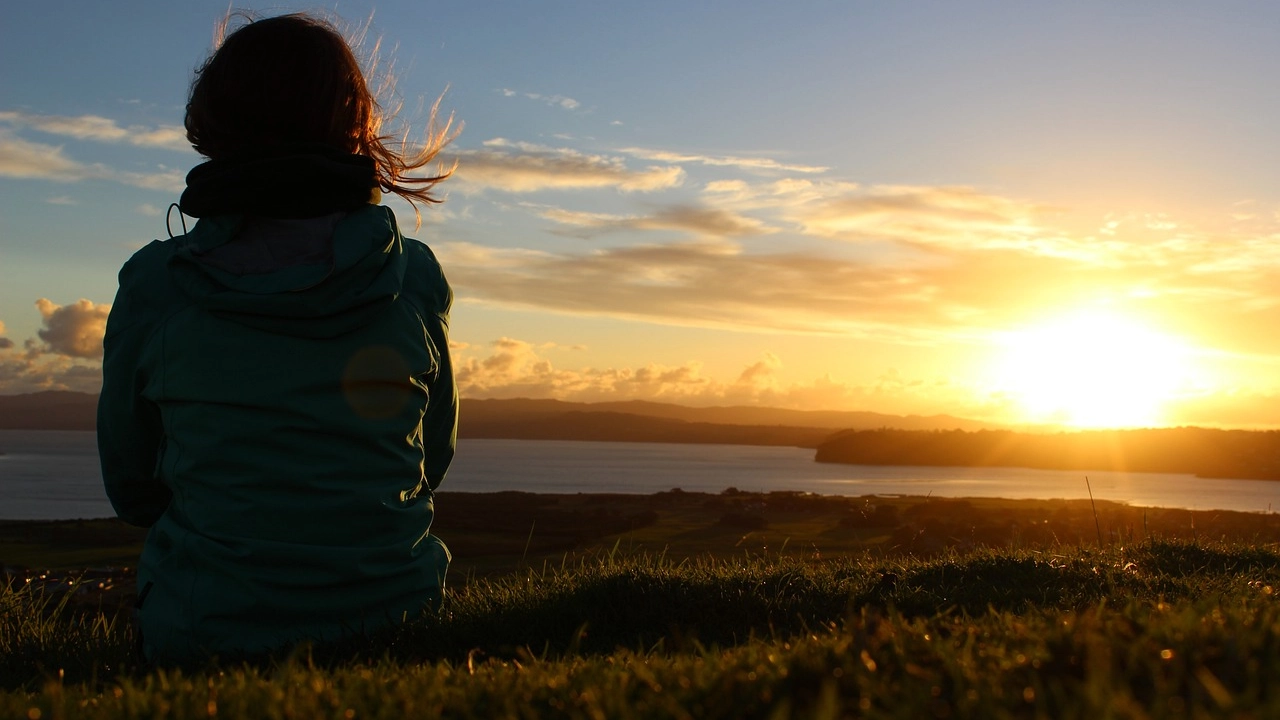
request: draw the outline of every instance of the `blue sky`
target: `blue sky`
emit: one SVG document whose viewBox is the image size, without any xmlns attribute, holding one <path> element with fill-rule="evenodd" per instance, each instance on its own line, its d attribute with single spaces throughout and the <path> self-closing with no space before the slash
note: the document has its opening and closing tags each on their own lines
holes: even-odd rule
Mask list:
<svg viewBox="0 0 1280 720">
<path fill-rule="evenodd" d="M 419 126 L 435 99 L 465 127 L 450 149 L 460 165 L 442 208 L 425 210 L 421 229 L 407 206 L 395 205 L 404 230 L 436 248 L 459 295 L 452 328 L 464 391 L 471 397 L 531 396 L 583 400 L 643 398 L 697 404 L 754 404 L 963 415 L 1014 423 L 1279 425 L 1277 307 L 1280 103 L 1269 82 L 1280 60 L 1280 6 L 1264 2 L 1152 2 L 444 3 L 396 1 L 323 6 L 354 31 L 366 23 L 392 68 L 402 119 Z M 44 3 L 6 7 L 0 39 L 0 392 L 94 388 L 101 329 L 120 264 L 142 244 L 166 236 L 163 209 L 178 198 L 185 172 L 199 161 L 177 132 L 192 71 L 206 56 L 226 4 L 207 2 Z M 252 8 L 266 15 L 316 6 L 287 4 Z"/>
</svg>

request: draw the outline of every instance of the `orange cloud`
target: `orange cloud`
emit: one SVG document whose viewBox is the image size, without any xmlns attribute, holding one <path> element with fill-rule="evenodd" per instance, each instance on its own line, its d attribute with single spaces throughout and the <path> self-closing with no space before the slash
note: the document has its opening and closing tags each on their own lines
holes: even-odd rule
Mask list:
<svg viewBox="0 0 1280 720">
<path fill-rule="evenodd" d="M 1224 389 L 1174 400 L 1165 407 L 1164 412 L 1170 425 L 1193 425 L 1259 429 L 1280 427 L 1280 419 L 1277 415 L 1277 410 L 1280 406 L 1280 392 L 1255 388 Z"/>
<path fill-rule="evenodd" d="M 38 338 L 29 338 L 19 347 L 10 340 L 0 337 L 0 393 L 21 393 L 48 390 L 73 390 L 83 392 L 97 392 L 101 386 L 102 339 L 110 306 L 83 299 L 63 307 L 45 298 L 40 298 L 35 304 L 42 317 L 42 328 L 37 331 Z M 0 322 L 0 334 L 4 333 L 4 325 Z"/>
<path fill-rule="evenodd" d="M 36 303 L 43 320 L 44 328 L 38 331 L 39 338 L 44 341 L 46 352 L 74 358 L 101 359 L 103 355 L 103 338 L 110 305 L 94 303 L 84 298 L 70 305 L 60 306 L 45 298 L 40 298 Z"/>
<path fill-rule="evenodd" d="M 952 337 L 969 332 L 960 318 L 982 325 L 1019 307 L 1010 302 L 1006 283 L 991 284 L 993 274 L 1011 268 L 1008 264 L 943 263 L 903 266 L 830 257 L 814 253 L 750 253 L 729 242 L 694 242 L 602 248 L 576 254 L 491 248 L 468 243 L 435 243 L 460 300 L 575 314 L 606 316 L 678 325 L 776 332 L 837 333 L 907 343 L 935 340 L 940 333 Z M 1027 258 L 1018 270 L 1040 273 L 1055 268 L 1047 260 Z M 981 276 L 985 285 L 969 281 L 970 274 Z M 1026 275 L 1015 274 L 1012 279 L 1020 283 Z"/>
<path fill-rule="evenodd" d="M 823 376 L 808 382 L 782 384 L 775 375 L 783 363 L 774 353 L 765 353 L 761 359 L 746 366 L 734 382 L 707 377 L 700 362 L 694 360 L 675 366 L 651 363 L 635 367 L 562 369 L 538 351 L 544 346 L 505 337 L 488 345 L 488 356 L 461 352 L 454 360 L 462 396 L 472 398 L 549 398 L 582 402 L 645 400 L 700 406 L 761 406 L 798 409 L 863 409 L 902 414 L 937 414 L 944 407 L 946 412 L 999 421 L 1009 404 L 999 396 L 983 396 L 970 389 L 943 379 L 906 379 L 891 370 L 871 385 L 851 385 Z"/>
<path fill-rule="evenodd" d="M 761 386 L 770 387 L 774 385 L 772 374 L 783 365 L 774 353 L 766 353 L 763 359 L 747 367 L 738 378 L 738 384 L 751 387 Z"/>
</svg>

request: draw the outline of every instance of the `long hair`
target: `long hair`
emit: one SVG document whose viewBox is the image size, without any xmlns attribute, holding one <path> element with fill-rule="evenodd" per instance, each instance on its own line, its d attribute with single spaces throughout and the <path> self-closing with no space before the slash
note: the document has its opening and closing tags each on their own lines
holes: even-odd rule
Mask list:
<svg viewBox="0 0 1280 720">
<path fill-rule="evenodd" d="M 196 70 L 190 91 L 184 122 L 188 139 L 196 151 L 212 160 L 251 158 L 288 146 L 316 144 L 374 159 L 377 182 L 382 190 L 404 197 L 418 213 L 418 202 L 432 204 L 442 202 L 431 191 L 454 170 L 438 167 L 435 173 L 418 173 L 435 160 L 444 146 L 456 136 L 451 115 L 441 128 L 437 122 L 439 100 L 433 105 L 422 144 L 411 145 L 407 129 L 399 139 L 383 133 L 384 122 L 395 114 L 384 114 L 348 42 L 330 23 L 307 14 L 298 13 L 256 20 L 240 14 L 248 22 L 229 34 L 224 34 L 231 15 L 220 26 L 217 35 L 224 36 L 206 62 Z"/>
</svg>

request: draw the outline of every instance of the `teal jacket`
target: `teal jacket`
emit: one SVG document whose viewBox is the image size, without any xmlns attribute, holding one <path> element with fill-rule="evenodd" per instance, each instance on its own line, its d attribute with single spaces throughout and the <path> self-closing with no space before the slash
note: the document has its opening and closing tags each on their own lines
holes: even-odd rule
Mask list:
<svg viewBox="0 0 1280 720">
<path fill-rule="evenodd" d="M 454 455 L 458 402 L 446 338 L 452 293 L 432 252 L 424 244 L 402 238 L 390 209 L 369 204 L 354 212 L 304 220 L 253 220 L 226 216 L 201 219 L 189 234 L 143 247 L 125 264 L 107 326 L 98 422 L 99 447 L 106 492 L 122 520 L 150 529 L 139 565 L 140 623 L 147 659 L 167 663 L 260 652 L 303 639 L 322 640 L 367 632 L 415 615 L 441 599 L 449 552 L 430 531 L 434 494 Z"/>
</svg>

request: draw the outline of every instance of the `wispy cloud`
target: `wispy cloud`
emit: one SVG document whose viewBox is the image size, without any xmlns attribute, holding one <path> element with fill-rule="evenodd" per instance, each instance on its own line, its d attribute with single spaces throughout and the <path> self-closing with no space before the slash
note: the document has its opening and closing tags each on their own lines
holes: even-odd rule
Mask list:
<svg viewBox="0 0 1280 720">
<path fill-rule="evenodd" d="M 65 154 L 62 147 L 33 142 L 16 136 L 4 129 L 0 129 L 0 176 L 28 179 L 38 179 L 59 182 L 74 182 L 88 180 L 109 180 L 137 187 L 168 192 L 180 191 L 185 186 L 185 173 L 170 170 L 148 173 L 114 169 L 99 163 L 89 164 L 76 161 Z"/>
<path fill-rule="evenodd" d="M 14 136 L 4 129 L 0 129 L 0 175 L 19 178 L 33 178 L 62 181 L 72 181 L 87 178 L 91 172 L 90 167 L 75 161 L 65 156 L 61 147 L 32 142 Z"/>
<path fill-rule="evenodd" d="M 789 252 L 738 245 L 723 231 L 707 235 L 717 241 L 673 242 L 567 251 L 492 248 L 468 243 L 440 243 L 436 245 L 462 300 L 570 314 L 605 316 L 665 324 L 753 331 L 837 334 L 922 347 L 954 342 L 985 344 L 993 331 L 1030 322 L 1047 311 L 1096 304 L 1139 312 L 1145 317 L 1167 318 L 1197 344 L 1235 355 L 1280 356 L 1280 336 L 1248 329 L 1280 324 L 1280 251 L 1275 250 L 1280 228 L 1254 236 L 1190 235 L 1181 228 L 1151 232 L 1184 234 L 1148 241 L 1108 240 L 1095 249 L 1087 239 L 1063 239 L 1045 230 L 1055 248 L 958 236 L 915 253 L 870 252 L 842 243 L 827 250 L 809 243 Z M 588 232 L 622 229 L 681 229 L 696 233 L 701 226 L 655 220 L 655 216 L 622 216 L 540 208 L 540 215 Z M 1003 204 L 995 203 L 996 211 L 970 213 L 966 205 L 956 218 L 1001 224 Z M 1080 245 L 1079 254 L 1062 252 L 1069 242 Z M 914 233 L 897 233 L 899 237 L 917 243 Z"/>
<path fill-rule="evenodd" d="M 57 196 L 46 198 L 45 203 L 56 205 L 71 206 L 78 205 L 78 201 L 66 195 Z"/>
<path fill-rule="evenodd" d="M 601 233 L 634 230 L 665 230 L 691 233 L 698 236 L 717 238 L 740 237 L 767 234 L 777 231 L 758 219 L 745 216 L 723 209 L 678 205 L 663 208 L 646 215 L 622 215 L 576 211 L 545 207 L 538 209 L 538 214 L 545 219 L 576 229 L 572 234 L 588 237 Z"/>
<path fill-rule="evenodd" d="M 557 107 L 570 111 L 578 109 L 581 105 L 578 101 L 570 97 L 558 94 L 553 94 L 549 95 L 545 94 L 528 92 L 521 92 L 508 88 L 503 88 L 498 91 L 505 97 L 523 97 L 532 100 L 541 102 L 550 106 Z"/>
<path fill-rule="evenodd" d="M 639 148 L 622 148 L 619 152 L 642 159 L 674 163 L 693 163 L 721 167 L 733 167 L 749 170 L 760 170 L 794 172 L 808 174 L 828 172 L 829 167 L 784 163 L 774 159 L 762 157 L 719 156 L 683 153 L 673 151 Z"/>
<path fill-rule="evenodd" d="M 476 301 L 586 315 L 602 315 L 670 324 L 762 331 L 845 333 L 915 343 L 940 331 L 953 333 L 946 303 L 939 303 L 940 292 L 924 269 L 886 267 L 808 254 L 751 254 L 726 241 L 604 248 L 584 253 L 552 253 L 543 251 L 497 249 L 464 243 L 443 243 L 436 246 L 461 297 Z"/>
<path fill-rule="evenodd" d="M 742 179 L 717 180 L 704 185 L 701 198 L 710 206 L 772 214 L 775 223 L 806 235 L 850 243 L 887 243 L 945 253 L 977 251 L 1010 250 L 1088 262 L 1115 263 L 1120 255 L 1134 250 L 1127 243 L 1067 233 L 1053 224 L 1061 209 L 960 186 L 918 186 L 864 185 L 843 181 L 786 178 L 756 184 Z"/>
<path fill-rule="evenodd" d="M 0 121 L 14 127 L 29 128 L 39 132 L 82 140 L 111 143 L 123 143 L 137 146 L 161 148 L 180 151 L 193 152 L 190 143 L 186 140 L 185 131 L 181 126 L 165 125 L 151 127 L 138 125 L 122 126 L 112 119 L 94 115 L 66 116 L 33 114 L 23 111 L 0 111 Z"/>
<path fill-rule="evenodd" d="M 519 193 L 553 189 L 614 188 L 624 191 L 649 192 L 677 187 L 684 179 L 684 170 L 674 166 L 651 166 L 639 170 L 629 169 L 622 158 L 582 153 L 572 149 L 550 147 L 527 143 L 513 142 L 500 138 L 485 142 L 485 148 L 457 152 L 455 156 L 459 163 L 455 178 L 466 187 L 477 189 L 489 188 Z"/>
<path fill-rule="evenodd" d="M 1274 391 L 1254 388 L 1234 389 L 1219 388 L 1208 392 L 1169 403 L 1166 412 L 1170 424 L 1237 427 L 1246 428 L 1275 428 L 1278 424 L 1275 410 L 1280 404 L 1280 395 Z"/>
<path fill-rule="evenodd" d="M 918 187 L 882 186 L 871 188 L 864 192 L 840 196 L 811 203 L 791 217 L 808 233 L 824 237 L 854 241 L 871 239 L 966 248 L 1022 247 L 1042 233 L 1041 227 L 1035 222 L 1036 206 L 993 195 L 981 193 L 966 187 Z"/>
</svg>

